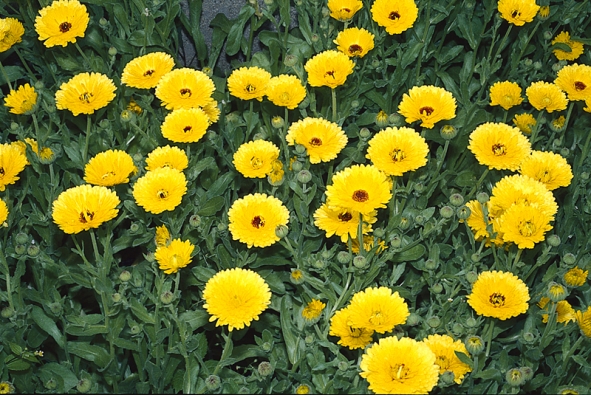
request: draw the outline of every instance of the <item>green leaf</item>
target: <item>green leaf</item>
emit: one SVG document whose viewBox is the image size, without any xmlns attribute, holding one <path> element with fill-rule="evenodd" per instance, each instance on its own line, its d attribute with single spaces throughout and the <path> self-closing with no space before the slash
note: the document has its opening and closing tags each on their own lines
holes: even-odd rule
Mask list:
<svg viewBox="0 0 591 395">
<path fill-rule="evenodd" d="M 142 304 L 136 299 L 132 299 L 130 305 L 130 307 L 132 311 L 137 318 L 144 323 L 155 324 L 155 320 L 153 316 L 147 311 L 146 307 Z"/>
<path fill-rule="evenodd" d="M 26 71 L 22 68 L 18 66 L 4 66 L 4 70 L 8 79 L 8 81 L 13 82 L 26 75 Z M 4 73 L 0 73 L 0 85 L 4 85 L 8 83 L 7 82 Z"/>
<path fill-rule="evenodd" d="M 23 371 L 29 369 L 31 365 L 30 363 L 24 360 L 19 358 L 14 360 L 12 355 L 8 355 L 5 359 L 5 366 L 10 370 L 19 371 Z"/>
<path fill-rule="evenodd" d="M 62 349 L 65 345 L 65 340 L 57 326 L 54 321 L 47 316 L 41 307 L 33 305 L 31 311 L 31 316 L 33 320 L 41 329 L 49 334 L 56 342 Z"/>
<path fill-rule="evenodd" d="M 402 252 L 395 254 L 392 259 L 393 262 L 402 262 L 413 261 L 421 258 L 426 251 L 426 246 L 419 244 L 411 248 Z"/>
<path fill-rule="evenodd" d="M 71 370 L 66 367 L 54 362 L 51 362 L 44 365 L 40 368 L 40 371 L 46 373 L 51 377 L 57 376 L 61 378 L 63 382 L 63 393 L 66 393 L 77 385 L 79 380 L 75 374 Z"/>
<path fill-rule="evenodd" d="M 91 336 L 97 334 L 105 333 L 109 333 L 109 330 L 103 325 L 90 325 L 86 326 L 66 325 L 65 331 L 69 334 L 75 336 Z"/>
<path fill-rule="evenodd" d="M 220 196 L 216 196 L 206 201 L 202 206 L 201 205 L 197 214 L 203 216 L 210 216 L 215 214 L 224 207 L 225 203 L 225 199 Z"/>
<path fill-rule="evenodd" d="M 205 199 L 209 200 L 210 199 L 216 196 L 220 196 L 228 187 L 231 182 L 233 181 L 235 174 L 231 172 L 228 172 L 220 177 L 210 186 L 205 195 Z"/>
<path fill-rule="evenodd" d="M 281 324 L 282 333 L 285 343 L 289 361 L 294 365 L 299 359 L 299 347 L 298 343 L 300 339 L 294 335 L 295 329 L 291 317 L 293 309 L 290 296 L 286 295 L 281 298 L 280 324 Z"/>
<path fill-rule="evenodd" d="M 244 31 L 245 25 L 249 18 L 255 13 L 255 9 L 250 6 L 246 6 L 242 8 L 238 17 L 233 23 L 230 29 L 227 42 L 226 51 L 227 55 L 232 56 L 238 53 L 240 49 L 240 45 L 243 38 Z"/>
<path fill-rule="evenodd" d="M 502 379 L 500 371 L 496 369 L 489 369 L 482 371 L 478 372 L 471 377 L 476 378 L 481 378 L 485 380 L 500 380 Z"/>
<path fill-rule="evenodd" d="M 469 356 L 462 352 L 458 351 L 454 351 L 456 355 L 460 361 L 467 365 L 472 369 L 473 369 L 473 362 L 471 358 Z"/>
<path fill-rule="evenodd" d="M 474 32 L 476 25 L 472 19 L 467 19 L 466 15 L 462 14 L 457 15 L 458 26 L 460 31 L 462 35 L 468 42 L 472 50 L 475 50 L 478 45 L 477 36 L 480 37 L 479 32 Z M 475 19 L 475 23 L 481 23 L 480 19 Z"/>
<path fill-rule="evenodd" d="M 92 345 L 87 342 L 72 341 L 67 343 L 68 352 L 88 361 L 95 362 L 99 368 L 105 368 L 109 364 L 110 360 L 110 355 L 104 348 L 97 345 Z"/>
<path fill-rule="evenodd" d="M 139 352 L 139 348 L 137 343 L 132 341 L 120 338 L 117 338 L 113 340 L 113 344 L 117 347 L 134 351 Z"/>
<path fill-rule="evenodd" d="M 203 309 L 199 308 L 195 310 L 184 311 L 179 317 L 179 320 L 186 323 L 190 328 L 191 331 L 194 331 L 199 328 L 205 325 L 209 322 L 210 315 Z"/>
<path fill-rule="evenodd" d="M 420 42 L 416 42 L 412 47 L 407 49 L 404 53 L 400 61 L 400 67 L 404 69 L 405 68 L 416 60 L 420 52 L 423 48 L 424 47 L 424 43 Z"/>
</svg>

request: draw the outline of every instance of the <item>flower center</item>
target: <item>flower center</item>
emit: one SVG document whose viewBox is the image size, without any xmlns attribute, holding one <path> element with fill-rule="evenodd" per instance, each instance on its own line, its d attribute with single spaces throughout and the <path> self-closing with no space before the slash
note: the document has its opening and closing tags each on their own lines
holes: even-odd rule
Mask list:
<svg viewBox="0 0 591 395">
<path fill-rule="evenodd" d="M 489 301 L 493 306 L 494 307 L 501 307 L 505 305 L 505 296 L 499 293 L 494 292 L 496 293 L 491 294 L 489 300 Z"/>
<path fill-rule="evenodd" d="M 514 10 L 511 12 L 511 16 L 514 18 L 518 18 L 521 14 L 519 10 Z"/>
<path fill-rule="evenodd" d="M 446 357 L 442 355 L 440 355 L 436 357 L 436 362 L 434 363 L 439 366 L 441 370 L 447 370 L 448 366 L 449 368 L 449 363 Z"/>
<path fill-rule="evenodd" d="M 251 84 L 248 84 L 245 89 L 248 93 L 252 93 L 256 92 L 256 87 Z"/>
<path fill-rule="evenodd" d="M 260 169 L 263 166 L 264 162 L 264 161 L 257 157 L 252 157 L 250 161 L 251 167 L 256 170 Z"/>
<path fill-rule="evenodd" d="M 574 85 L 576 90 L 579 91 L 585 90 L 586 89 L 586 85 L 582 82 L 580 81 L 576 81 Z"/>
<path fill-rule="evenodd" d="M 159 190 L 157 193 L 158 198 L 163 199 L 167 198 L 168 196 L 168 192 L 164 190 Z"/>
<path fill-rule="evenodd" d="M 394 149 L 390 154 L 390 156 L 394 162 L 400 162 L 404 160 L 406 156 L 404 152 L 405 151 L 403 151 L 399 149 Z"/>
<path fill-rule="evenodd" d="M 335 79 L 335 71 L 331 70 L 332 71 L 327 71 L 324 76 L 326 78 L 328 76 L 333 77 L 331 78 Z"/>
<path fill-rule="evenodd" d="M 93 96 L 93 94 L 89 92 L 84 92 L 86 93 L 82 93 L 79 97 L 79 100 L 83 102 L 89 103 Z"/>
<path fill-rule="evenodd" d="M 174 267 L 175 268 L 179 267 L 180 261 L 180 257 L 176 254 L 174 254 L 170 259 L 170 266 Z"/>
<path fill-rule="evenodd" d="M 357 202 L 364 202 L 368 200 L 369 199 L 369 195 L 367 191 L 363 190 L 357 190 L 353 192 L 352 199 Z"/>
<path fill-rule="evenodd" d="M 526 237 L 530 237 L 535 233 L 536 229 L 535 224 L 534 224 L 530 221 L 525 221 L 520 224 L 519 228 L 519 232 L 522 236 Z"/>
<path fill-rule="evenodd" d="M 72 25 L 72 24 L 68 22 L 64 22 L 59 25 L 59 29 L 61 33 L 65 33 L 69 31 L 71 29 Z"/>
<path fill-rule="evenodd" d="M 356 44 L 354 44 L 349 47 L 349 53 L 352 55 L 357 55 L 361 54 L 363 50 L 361 46 Z"/>
<path fill-rule="evenodd" d="M 338 219 L 343 222 L 347 222 L 351 220 L 352 219 L 352 215 L 348 212 L 343 212 L 345 213 L 341 213 L 338 215 Z"/>
<path fill-rule="evenodd" d="M 406 379 L 409 372 L 409 371 L 408 367 L 407 369 L 404 364 L 399 364 L 401 365 L 396 365 L 391 368 L 391 372 L 390 373 L 393 380 L 401 381 Z"/>
<path fill-rule="evenodd" d="M 0 167 L 0 176 L 4 176 L 5 175 L 5 171 L 3 167 Z"/>
<path fill-rule="evenodd" d="M 144 75 L 144 77 L 152 76 L 155 71 L 156 70 L 150 70 L 152 69 L 145 71 L 143 75 Z"/>
<path fill-rule="evenodd" d="M 81 211 L 79 219 L 81 223 L 85 224 L 90 221 L 92 221 L 94 217 L 94 213 L 87 210 L 82 212 Z"/>
<path fill-rule="evenodd" d="M 340 9 L 344 12 L 349 13 L 351 12 L 351 9 L 345 7 L 345 8 Z"/>
<path fill-rule="evenodd" d="M 281 100 L 284 102 L 288 102 L 290 100 L 290 96 L 288 92 L 282 92 L 280 96 Z"/>
<path fill-rule="evenodd" d="M 492 148 L 493 154 L 496 156 L 502 156 L 506 155 L 506 149 L 505 145 L 501 144 L 494 144 Z"/>
<path fill-rule="evenodd" d="M 380 325 L 382 321 L 382 315 L 381 311 L 376 311 L 374 312 L 373 312 L 369 319 L 369 322 L 373 325 Z"/>
<path fill-rule="evenodd" d="M 362 328 L 357 328 L 349 327 L 351 337 L 356 338 L 358 338 L 362 336 L 364 331 L 363 330 Z"/>
<path fill-rule="evenodd" d="M 251 224 L 253 227 L 259 229 L 265 226 L 265 221 L 263 217 L 257 215 L 252 219 Z"/>
<path fill-rule="evenodd" d="M 544 97 L 542 100 L 543 105 L 545 106 L 549 106 L 552 102 L 550 98 L 548 97 Z"/>
<path fill-rule="evenodd" d="M 390 12 L 389 16 L 387 17 L 391 20 L 398 20 L 400 18 L 400 14 L 396 11 L 392 11 L 394 12 Z"/>
<path fill-rule="evenodd" d="M 107 178 L 115 176 L 115 173 L 113 172 L 108 172 L 104 174 L 101 177 L 103 180 Z"/>
<path fill-rule="evenodd" d="M 429 116 L 434 112 L 434 109 L 432 107 L 426 106 L 419 109 L 419 113 L 422 115 Z"/>
<path fill-rule="evenodd" d="M 183 98 L 186 98 L 191 97 L 192 93 L 190 89 L 186 88 L 184 88 L 180 90 L 180 93 Z"/>
<path fill-rule="evenodd" d="M 309 144 L 313 146 L 317 147 L 322 145 L 322 140 L 320 138 L 314 137 L 310 140 Z"/>
<path fill-rule="evenodd" d="M 186 133 L 191 131 L 192 130 L 192 126 L 188 125 L 189 126 L 185 126 L 183 129 L 184 132 Z"/>
</svg>

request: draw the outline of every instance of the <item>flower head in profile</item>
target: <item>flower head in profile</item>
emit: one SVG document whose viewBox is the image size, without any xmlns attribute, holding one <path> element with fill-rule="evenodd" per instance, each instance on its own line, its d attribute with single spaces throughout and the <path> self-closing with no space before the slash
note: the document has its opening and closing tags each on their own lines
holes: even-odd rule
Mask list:
<svg viewBox="0 0 591 395">
<path fill-rule="evenodd" d="M 266 94 L 268 98 L 273 104 L 290 109 L 295 109 L 306 96 L 306 90 L 297 76 L 283 74 L 276 77 L 271 78 L 267 87 Z"/>
<path fill-rule="evenodd" d="M 260 315 L 271 303 L 271 292 L 269 286 L 259 274 L 249 269 L 235 268 L 221 271 L 208 280 L 203 291 L 203 298 L 205 302 L 203 306 L 210 315 L 210 322 L 216 321 L 216 326 L 228 325 L 228 330 L 240 329 L 250 325 L 253 320 L 258 320 Z"/>
<path fill-rule="evenodd" d="M 8 217 L 9 211 L 6 203 L 4 200 L 0 199 L 0 226 L 5 223 Z"/>
<path fill-rule="evenodd" d="M 550 222 L 554 218 L 547 212 L 539 209 L 536 204 L 517 203 L 509 207 L 500 218 L 500 228 L 505 242 L 512 242 L 516 244 L 519 249 L 530 249 L 534 248 L 535 244 L 544 240 L 546 232 L 552 229 Z"/>
<path fill-rule="evenodd" d="M 521 96 L 522 89 L 517 83 L 509 81 L 499 81 L 492 85 L 490 89 L 490 105 L 495 106 L 499 105 L 506 110 L 507 110 L 522 103 L 523 99 Z"/>
<path fill-rule="evenodd" d="M 71 111 L 75 117 L 80 114 L 92 114 L 97 110 L 106 106 L 115 98 L 115 93 L 116 88 L 112 80 L 103 74 L 97 73 L 79 73 L 66 82 L 62 83 L 55 95 L 56 104 L 57 108 L 61 110 L 66 109 Z"/>
<path fill-rule="evenodd" d="M 35 108 L 37 101 L 38 95 L 35 91 L 34 87 L 32 87 L 27 83 L 20 86 L 15 90 L 11 90 L 9 94 L 6 96 L 4 105 L 10 109 L 9 111 L 14 114 L 24 114 L 28 113 Z"/>
<path fill-rule="evenodd" d="M 102 224 L 116 217 L 118 213 L 117 205 L 121 202 L 115 192 L 103 186 L 82 185 L 68 189 L 60 194 L 57 199 L 53 202 L 52 209 L 53 220 L 59 227 L 63 231 L 68 234 L 74 234 L 94 228 L 98 228 Z"/>
<path fill-rule="evenodd" d="M 530 155 L 521 163 L 519 172 L 536 180 L 541 182 L 550 190 L 568 186 L 573 178 L 572 170 L 566 159 L 560 155 L 553 152 L 532 151 Z"/>
<path fill-rule="evenodd" d="M 479 163 L 492 169 L 502 170 L 506 169 L 514 171 L 518 169 L 521 163 L 531 153 L 531 145 L 528 139 L 516 128 L 506 124 L 502 123 L 487 122 L 478 126 L 470 135 L 470 140 L 468 148 L 475 156 Z"/>
<path fill-rule="evenodd" d="M 220 114 L 221 112 L 218 106 L 218 103 L 215 99 L 204 106 L 203 105 L 202 109 L 208 117 L 210 125 L 211 124 L 216 123 L 219 119 Z"/>
<path fill-rule="evenodd" d="M 121 83 L 133 87 L 141 89 L 148 89 L 156 87 L 161 78 L 172 70 L 174 66 L 174 61 L 171 55 L 163 52 L 155 52 L 140 56 L 135 58 L 128 62 L 124 68 L 121 77 Z"/>
<path fill-rule="evenodd" d="M 352 327 L 359 328 L 366 328 L 374 331 L 378 333 L 383 333 L 391 331 L 397 325 L 405 324 L 407 318 L 410 313 L 407 304 L 401 296 L 396 292 L 392 293 L 390 288 L 382 286 L 383 287 L 370 287 L 362 291 L 356 293 L 352 298 L 349 306 L 350 314 L 349 319 Z"/>
<path fill-rule="evenodd" d="M 461 384 L 466 373 L 470 372 L 472 369 L 458 358 L 455 351 L 466 354 L 468 357 L 468 352 L 464 344 L 461 340 L 454 341 L 454 339 L 447 335 L 434 334 L 429 336 L 422 342 L 427 345 L 436 356 L 436 365 L 439 366 L 439 371 L 440 375 L 448 371 L 454 373 L 454 383 Z"/>
<path fill-rule="evenodd" d="M 14 144 L 0 144 L 0 192 L 4 191 L 7 185 L 14 184 L 20 177 L 18 176 L 24 169 L 28 162 L 28 161 L 25 155 L 19 147 Z"/>
<path fill-rule="evenodd" d="M 591 98 L 591 66 L 583 64 L 573 64 L 571 65 L 567 65 L 560 69 L 557 74 L 557 78 L 555 79 L 554 83 L 567 94 L 568 100 L 573 101 L 577 100 L 584 101 Z"/>
<path fill-rule="evenodd" d="M 172 240 L 170 233 L 168 229 L 165 225 L 160 225 L 162 226 L 157 226 L 155 230 L 155 241 L 156 247 L 167 246 L 169 245 Z"/>
<path fill-rule="evenodd" d="M 86 165 L 84 171 L 84 180 L 90 184 L 108 187 L 129 182 L 130 175 L 135 174 L 137 170 L 132 158 L 129 154 L 121 150 L 109 150 L 100 153 L 93 157 Z"/>
<path fill-rule="evenodd" d="M 523 281 L 513 274 L 509 272 L 493 271 L 485 271 L 479 274 L 477 281 L 473 284 L 472 291 L 468 297 L 467 302 L 476 312 L 479 315 L 496 318 L 503 320 L 517 316 L 526 312 L 529 306 L 528 302 L 530 298 L 528 288 Z"/>
<path fill-rule="evenodd" d="M 553 45 L 558 43 L 567 45 L 570 49 L 570 51 L 566 51 L 562 49 L 557 48 L 552 51 L 558 60 L 570 60 L 570 61 L 578 59 L 584 52 L 584 46 L 582 42 L 574 40 L 571 40 L 569 32 L 563 31 L 554 38 L 551 43 Z"/>
<path fill-rule="evenodd" d="M 353 61 L 346 55 L 340 51 L 332 50 L 327 50 L 316 55 L 307 61 L 304 67 L 308 75 L 308 82 L 310 86 L 316 87 L 327 86 L 333 89 L 345 83 L 348 76 L 353 73 L 354 65 Z"/>
<path fill-rule="evenodd" d="M 365 350 L 360 363 L 360 375 L 368 381 L 369 389 L 379 394 L 425 394 L 431 391 L 437 383 L 439 378 L 439 368 L 436 362 L 436 357 L 427 344 L 405 337 L 390 336 L 381 339 Z"/>
<path fill-rule="evenodd" d="M 363 249 L 369 253 L 374 247 L 374 237 L 370 235 L 363 235 Z M 377 255 L 384 251 L 384 250 L 388 248 L 385 241 L 377 238 L 377 245 L 375 253 Z M 351 250 L 354 254 L 359 254 L 360 251 L 359 246 L 359 242 L 358 238 L 352 239 Z"/>
<path fill-rule="evenodd" d="M 326 232 L 327 239 L 333 235 L 339 236 L 342 242 L 346 243 L 349 237 L 353 240 L 357 238 L 358 227 L 361 215 L 357 212 L 351 212 L 345 209 L 339 208 L 333 209 L 324 204 L 316 210 L 313 215 L 314 219 L 314 224 L 320 229 Z M 367 215 L 363 215 L 363 225 L 362 229 L 364 235 L 372 231 L 372 224 L 377 221 L 377 213 L 373 211 Z"/>
<path fill-rule="evenodd" d="M 154 257 L 159 264 L 159 268 L 167 274 L 172 274 L 178 272 L 178 270 L 185 267 L 191 263 L 191 255 L 194 249 L 194 245 L 188 240 L 182 241 L 179 239 L 173 239 L 168 245 L 158 246 L 154 254 Z"/>
<path fill-rule="evenodd" d="M 264 178 L 273 171 L 273 164 L 277 159 L 280 152 L 278 147 L 270 141 L 262 140 L 256 140 L 242 144 L 234 154 L 233 159 L 233 163 L 237 170 L 244 176 L 250 178 Z"/>
<path fill-rule="evenodd" d="M 568 102 L 568 100 L 565 94 L 558 85 L 542 81 L 532 82 L 526 90 L 526 95 L 530 104 L 538 110 L 545 110 L 550 113 L 554 111 L 560 111 L 566 109 Z"/>
<path fill-rule="evenodd" d="M 89 15 L 86 6 L 82 4 L 77 0 L 55 0 L 48 6 L 41 9 L 35 20 L 35 29 L 39 36 L 39 40 L 48 48 L 58 45 L 65 47 L 69 43 L 75 43 L 78 37 L 84 37 L 87 26 L 89 22 Z"/>
<path fill-rule="evenodd" d="M 173 211 L 181 202 L 183 197 L 187 191 L 187 182 L 184 174 L 176 169 L 166 167 L 162 167 L 148 172 L 137 180 L 133 187 L 133 195 L 137 204 L 142 207 L 148 212 L 155 214 L 159 214 L 165 211 Z"/>
<path fill-rule="evenodd" d="M 456 114 L 456 101 L 452 94 L 443 88 L 434 86 L 426 85 L 428 86 L 412 87 L 409 92 L 404 94 L 398 109 L 399 113 L 406 118 L 406 122 L 411 123 L 418 120 L 421 120 L 421 126 L 432 129 L 436 123 L 442 120 L 449 120 L 455 118 Z"/>
<path fill-rule="evenodd" d="M 497 245 L 502 245 L 503 243 L 502 234 L 500 229 L 498 229 L 499 222 L 490 214 L 488 209 L 490 206 L 489 202 L 486 203 L 487 211 L 487 216 L 485 217 L 483 206 L 478 200 L 472 200 L 466 203 L 466 205 L 470 210 L 470 215 L 466 221 L 468 225 L 474 234 L 475 239 L 479 241 L 486 238 L 488 246 L 492 242 Z M 492 226 L 493 233 L 496 233 L 496 237 L 491 240 L 491 235 L 489 234 L 488 225 Z"/>
<path fill-rule="evenodd" d="M 188 68 L 180 68 L 171 71 L 160 78 L 155 91 L 155 95 L 162 101 L 162 105 L 168 110 L 186 109 L 205 106 L 213 100 L 212 95 L 215 89 L 214 81 L 211 78 L 201 71 Z"/>
<path fill-rule="evenodd" d="M 302 311 L 302 316 L 307 323 L 313 323 L 317 321 L 320 317 L 326 306 L 326 304 L 317 299 L 313 299 L 308 303 L 306 304 Z"/>
<path fill-rule="evenodd" d="M 580 311 L 576 311 L 576 320 L 582 334 L 588 338 L 591 338 L 591 307 L 588 307 L 585 312 Z"/>
<path fill-rule="evenodd" d="M 361 0 L 328 0 L 327 6 L 330 11 L 330 16 L 335 19 L 342 22 L 351 20 L 356 13 L 364 6 Z"/>
<path fill-rule="evenodd" d="M 400 0 L 396 1 L 386 0 L 375 0 L 371 8 L 372 19 L 379 25 L 385 28 L 390 35 L 399 34 L 412 27 L 418 16 L 418 8 L 413 0 Z"/>
<path fill-rule="evenodd" d="M 368 328 L 355 328 L 351 326 L 350 317 L 351 313 L 349 307 L 338 310 L 330 320 L 330 335 L 340 337 L 338 344 L 342 346 L 347 347 L 352 350 L 360 348 L 364 348 L 371 342 L 374 331 Z"/>
<path fill-rule="evenodd" d="M 368 52 L 374 48 L 374 35 L 365 29 L 361 28 L 353 27 L 340 31 L 333 43 L 337 44 L 337 49 L 350 57 L 356 57 L 363 58 Z"/>
<path fill-rule="evenodd" d="M 180 108 L 169 113 L 165 118 L 161 126 L 162 136 L 171 141 L 178 143 L 191 143 L 198 142 L 205 134 L 210 123 L 207 114 L 200 108 Z"/>
<path fill-rule="evenodd" d="M 0 53 L 8 50 L 14 45 L 22 41 L 22 37 L 25 31 L 23 26 L 21 22 L 14 18 L 0 18 Z"/>
<path fill-rule="evenodd" d="M 374 166 L 376 167 L 387 175 L 396 176 L 400 176 L 409 171 L 413 171 L 425 165 L 428 159 L 429 148 L 424 138 L 413 129 L 406 127 L 389 127 L 374 135 L 368 142 L 369 146 L 367 150 L 366 158 L 370 159 Z"/>
<path fill-rule="evenodd" d="M 498 10 L 500 13 L 502 18 L 517 26 L 522 26 L 526 23 L 531 22 L 538 12 L 540 6 L 537 5 L 535 0 L 499 0 L 498 5 Z"/>
<path fill-rule="evenodd" d="M 588 276 L 589 274 L 589 270 L 584 270 L 578 267 L 573 268 L 568 270 L 564 275 L 564 280 L 566 285 L 572 287 L 578 287 L 584 285 L 587 281 Z"/>
<path fill-rule="evenodd" d="M 168 145 L 163 147 L 158 147 L 148 154 L 146 161 L 146 170 L 151 171 L 160 168 L 167 167 L 182 171 L 188 167 L 188 158 L 186 153 L 178 147 Z"/>
<path fill-rule="evenodd" d="M 310 159 L 310 163 L 315 164 L 322 162 L 327 162 L 335 158 L 347 144 L 348 139 L 343 129 L 336 123 L 320 118 L 314 118 L 309 117 L 291 124 L 286 136 L 287 143 L 292 146 L 296 144 L 302 145 L 305 147 Z"/>
<path fill-rule="evenodd" d="M 556 323 L 562 323 L 567 324 L 571 321 L 576 321 L 576 314 L 570 303 L 565 300 L 563 300 L 556 303 Z M 537 305 L 543 310 L 548 311 L 548 303 L 550 302 L 550 298 L 546 297 L 542 297 Z M 548 323 L 549 314 L 542 314 L 542 323 Z"/>
<path fill-rule="evenodd" d="M 521 132 L 527 134 L 531 134 L 532 128 L 536 125 L 536 121 L 532 114 L 526 113 L 522 114 L 516 114 L 513 120 L 513 122 L 517 128 L 518 127 Z"/>
<path fill-rule="evenodd" d="M 267 88 L 272 77 L 269 72 L 257 66 L 251 67 L 242 67 L 233 71 L 227 79 L 228 89 L 231 95 L 243 100 L 249 100 L 256 99 L 261 102 L 263 98 L 267 93 Z"/>
<path fill-rule="evenodd" d="M 537 209 L 546 213 L 553 218 L 558 210 L 558 206 L 552 192 L 548 190 L 543 183 L 528 176 L 516 174 L 510 176 L 506 176 L 496 183 L 492 190 L 492 194 L 489 201 L 489 212 L 493 217 L 500 218 L 503 213 L 510 207 L 516 204 L 537 205 Z"/>
</svg>

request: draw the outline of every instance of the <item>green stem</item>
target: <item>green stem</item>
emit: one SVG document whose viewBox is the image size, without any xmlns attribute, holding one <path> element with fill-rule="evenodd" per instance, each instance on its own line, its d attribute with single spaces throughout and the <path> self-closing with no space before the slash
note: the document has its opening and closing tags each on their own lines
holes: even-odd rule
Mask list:
<svg viewBox="0 0 591 395">
<path fill-rule="evenodd" d="M 566 372 L 566 369 L 570 361 L 572 356 L 576 350 L 580 345 L 584 339 L 585 337 L 581 334 L 575 343 L 570 349 L 567 354 L 563 355 L 563 357 L 562 372 Z"/>
<path fill-rule="evenodd" d="M 489 172 L 489 168 L 486 168 L 482 175 L 468 195 L 466 196 L 465 200 L 468 201 L 469 201 L 476 191 L 478 189 Z"/>
<path fill-rule="evenodd" d="M 5 256 L 4 251 L 1 247 L 0 249 L 0 259 L 5 270 L 7 297 L 8 299 L 9 307 L 13 312 L 14 310 L 14 303 L 12 297 L 11 281 L 10 274 L 10 270 Z"/>
<path fill-rule="evenodd" d="M 83 52 L 79 45 L 77 41 L 74 43 L 76 48 L 83 58 L 84 60 L 88 65 L 89 70 L 91 68 L 92 68 L 89 60 L 85 53 Z"/>
<path fill-rule="evenodd" d="M 1 60 L 0 62 L 0 70 L 2 74 L 8 85 L 10 91 L 14 90 L 13 89 L 7 74 L 3 66 Z"/>
<path fill-rule="evenodd" d="M 14 47 L 15 51 L 15 52 L 20 59 L 22 63 L 26 69 L 33 81 L 36 82 L 38 81 L 34 74 L 31 70 L 28 64 L 21 54 L 17 47 Z"/>
<path fill-rule="evenodd" d="M 541 110 L 538 114 L 536 121 L 536 124 L 535 124 L 530 137 L 530 141 L 532 148 L 537 138 L 538 133 L 542 126 L 540 122 L 541 119 L 543 115 L 544 114 Z"/>
<path fill-rule="evenodd" d="M 86 134 L 85 145 L 84 147 L 82 161 L 83 161 L 82 165 L 84 166 L 87 162 L 88 150 L 89 143 L 91 131 L 91 119 L 90 115 L 91 114 L 87 115 L 87 125 Z"/>
<path fill-rule="evenodd" d="M 419 80 L 420 74 L 421 65 L 423 56 L 426 50 L 425 45 L 427 38 L 428 32 L 430 25 L 431 0 L 429 0 L 426 7 L 427 13 L 425 21 L 425 25 L 423 35 L 421 42 L 424 44 L 419 54 L 417 61 L 415 80 L 415 82 Z"/>
<path fill-rule="evenodd" d="M 333 89 L 331 89 L 332 103 L 332 118 L 333 122 L 337 123 L 337 104 L 336 91 L 333 87 Z"/>
<path fill-rule="evenodd" d="M 489 329 L 487 344 L 485 356 L 487 359 L 490 353 L 490 349 L 491 347 L 494 330 L 494 318 L 490 318 Z"/>
<path fill-rule="evenodd" d="M 551 302 L 552 304 L 550 312 L 549 312 L 547 324 L 545 328 L 539 343 L 540 345 L 540 351 L 544 350 L 546 346 L 545 341 L 549 333 L 553 332 L 555 325 L 556 321 L 556 317 L 557 303 L 553 302 Z"/>
<path fill-rule="evenodd" d="M 522 249 L 518 249 L 518 251 L 513 261 L 512 268 L 511 270 L 513 274 L 518 274 L 516 273 L 517 269 L 517 265 L 523 251 Z"/>
<path fill-rule="evenodd" d="M 246 58 L 246 62 L 250 62 L 252 54 L 252 49 L 254 37 L 255 16 L 255 14 L 253 14 L 250 18 L 250 24 L 249 35 L 247 51 Z M 258 9 L 258 1 L 255 3 L 257 7 Z"/>
<path fill-rule="evenodd" d="M 249 105 L 249 116 L 247 124 L 247 128 L 245 136 L 245 141 L 248 141 L 248 138 L 251 131 L 252 125 L 253 112 L 253 107 L 254 105 L 253 100 L 250 100 Z"/>
<path fill-rule="evenodd" d="M 217 375 L 217 374 L 223 366 L 223 363 L 225 359 L 227 359 L 230 348 L 230 346 L 232 343 L 232 332 L 230 329 L 225 339 L 225 344 L 220 360 L 216 366 L 214 370 L 213 375 Z"/>
<path fill-rule="evenodd" d="M 360 256 L 364 256 L 365 254 L 365 250 L 363 236 L 363 214 L 359 212 L 359 220 L 358 224 L 357 237 L 359 245 L 359 250 L 358 255 Z"/>
<path fill-rule="evenodd" d="M 582 154 L 579 159 L 576 170 L 579 170 L 580 168 L 583 164 L 589 152 L 589 146 L 591 142 L 591 133 L 587 133 L 587 137 L 584 145 L 582 150 Z"/>
</svg>

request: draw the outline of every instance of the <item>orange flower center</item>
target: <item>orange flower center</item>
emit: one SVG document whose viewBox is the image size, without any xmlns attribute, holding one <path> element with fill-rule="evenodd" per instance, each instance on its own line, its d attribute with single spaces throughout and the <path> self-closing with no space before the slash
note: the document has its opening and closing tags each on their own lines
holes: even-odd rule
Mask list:
<svg viewBox="0 0 591 395">
<path fill-rule="evenodd" d="M 352 219 L 352 215 L 350 213 L 346 212 L 342 213 L 341 212 L 338 216 L 339 220 L 343 222 L 347 222 L 351 220 Z"/>
<path fill-rule="evenodd" d="M 309 144 L 313 146 L 317 147 L 322 145 L 322 140 L 320 138 L 314 137 L 310 140 Z"/>
<path fill-rule="evenodd" d="M 187 88 L 184 88 L 180 90 L 180 93 L 183 98 L 186 98 L 191 97 L 192 92 L 191 91 L 191 90 Z"/>
<path fill-rule="evenodd" d="M 72 25 L 72 24 L 68 22 L 64 22 L 59 25 L 59 29 L 61 33 L 65 33 L 69 31 L 71 29 Z"/>
<path fill-rule="evenodd" d="M 93 96 L 93 94 L 89 92 L 85 92 L 79 96 L 79 100 L 83 102 L 90 103 L 90 101 Z"/>
<path fill-rule="evenodd" d="M 183 129 L 184 132 L 186 133 L 191 131 L 192 130 L 192 126 L 188 125 L 189 126 L 185 126 Z"/>
<path fill-rule="evenodd" d="M 496 293 L 491 294 L 489 298 L 489 302 L 494 306 L 492 307 L 501 307 L 505 305 L 505 296 L 499 293 L 494 292 Z"/>
<path fill-rule="evenodd" d="M 506 155 L 506 149 L 505 145 L 501 144 L 494 144 L 492 148 L 492 151 L 495 156 L 502 156 Z"/>
<path fill-rule="evenodd" d="M 349 53 L 352 55 L 357 55 L 361 54 L 363 50 L 361 46 L 356 44 L 354 44 L 349 47 Z"/>
<path fill-rule="evenodd" d="M 419 113 L 422 115 L 429 116 L 434 112 L 434 109 L 433 108 L 429 106 L 426 106 L 419 109 Z"/>
<path fill-rule="evenodd" d="M 94 213 L 87 210 L 85 211 L 87 212 L 81 212 L 80 215 L 79 219 L 81 223 L 85 224 L 89 221 L 92 221 L 94 216 Z"/>
<path fill-rule="evenodd" d="M 574 85 L 576 90 L 579 91 L 585 90 L 586 89 L 586 85 L 582 82 L 580 81 L 576 81 Z"/>
<path fill-rule="evenodd" d="M 0 176 L 4 176 L 5 175 L 5 171 L 3 167 L 0 167 Z"/>
<path fill-rule="evenodd" d="M 259 158 L 255 157 L 252 157 L 250 161 L 250 163 L 253 169 L 257 170 L 261 168 L 263 166 L 264 162 L 264 161 Z"/>
<path fill-rule="evenodd" d="M 357 202 L 364 202 L 368 200 L 369 200 L 369 194 L 364 190 L 357 190 L 353 192 L 352 199 Z"/>
<path fill-rule="evenodd" d="M 394 149 L 390 154 L 391 157 L 394 162 L 400 162 L 404 160 L 406 156 L 404 152 L 405 151 L 403 151 L 399 149 Z"/>
<path fill-rule="evenodd" d="M 251 224 L 253 227 L 259 229 L 265 226 L 265 221 L 263 217 L 257 215 L 252 219 Z"/>
<path fill-rule="evenodd" d="M 347 13 L 350 13 L 351 11 L 351 9 L 347 8 L 342 8 L 341 10 Z"/>
<path fill-rule="evenodd" d="M 144 75 L 143 73 L 144 77 L 151 76 L 152 76 L 152 74 L 156 71 L 154 70 L 150 70 L 152 69 L 145 71 Z"/>
<path fill-rule="evenodd" d="M 392 11 L 394 12 L 390 12 L 389 16 L 387 17 L 391 20 L 398 20 L 400 18 L 400 14 L 396 11 Z"/>
</svg>

